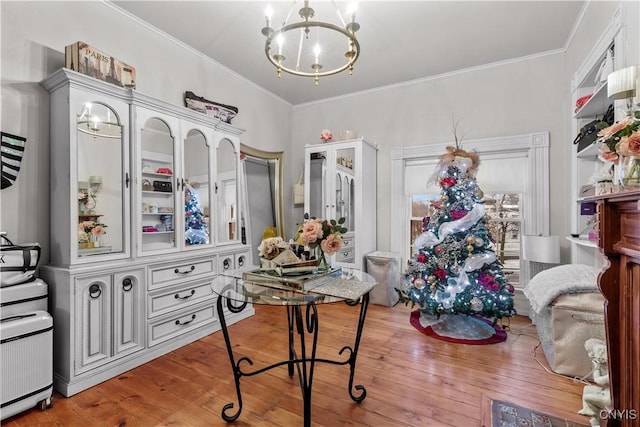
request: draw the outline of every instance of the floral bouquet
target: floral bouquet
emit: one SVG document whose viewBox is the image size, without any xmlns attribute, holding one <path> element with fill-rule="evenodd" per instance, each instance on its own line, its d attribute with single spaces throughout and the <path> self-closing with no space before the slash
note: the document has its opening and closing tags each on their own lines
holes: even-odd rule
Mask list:
<svg viewBox="0 0 640 427">
<path fill-rule="evenodd" d="M 627 156 L 640 156 L 640 118 L 626 118 L 610 126 L 603 129 L 598 132 L 598 142 L 602 143 L 599 156 L 601 160 L 611 162 L 617 165 L 620 155 Z M 636 112 L 637 116 L 640 112 Z"/>
<path fill-rule="evenodd" d="M 633 183 L 640 184 L 640 111 L 636 111 L 634 117 L 628 117 L 602 130 L 598 134 L 598 141 L 602 143 L 599 156 L 600 160 L 611 162 L 620 167 L 620 173 L 616 176 L 616 181 L 625 184 Z"/>
<path fill-rule="evenodd" d="M 325 220 L 312 218 L 306 221 L 303 225 L 302 231 L 300 239 L 303 244 L 312 248 L 318 248 L 320 252 L 319 255 L 319 263 L 326 263 L 325 254 L 331 255 L 339 251 L 342 247 L 342 234 L 348 231 L 343 225 L 346 219 L 344 217 L 337 220 Z"/>
<path fill-rule="evenodd" d="M 97 241 L 98 238 L 106 233 L 107 225 L 93 221 L 84 221 L 79 223 L 78 230 L 78 242 L 87 245 L 90 241 L 95 240 Z"/>
<path fill-rule="evenodd" d="M 321 132 L 320 137 L 321 141 L 327 143 L 325 142 L 330 142 L 333 140 L 333 136 L 331 131 L 327 129 L 325 129 Z"/>
<path fill-rule="evenodd" d="M 289 243 L 285 241 L 280 237 L 271 237 L 262 240 L 258 249 L 260 257 L 265 259 L 272 260 L 278 256 L 282 252 L 290 248 Z"/>
</svg>

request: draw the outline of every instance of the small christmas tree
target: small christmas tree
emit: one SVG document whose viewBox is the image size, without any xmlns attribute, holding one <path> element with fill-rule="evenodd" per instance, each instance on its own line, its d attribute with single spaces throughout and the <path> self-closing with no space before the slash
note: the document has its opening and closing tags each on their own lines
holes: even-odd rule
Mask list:
<svg viewBox="0 0 640 427">
<path fill-rule="evenodd" d="M 197 193 L 191 185 L 187 185 L 185 191 L 185 243 L 188 245 L 201 244 L 205 244 L 209 243 L 209 235 L 206 220 L 199 201 Z"/>
<path fill-rule="evenodd" d="M 414 242 L 415 254 L 409 262 L 403 289 L 399 291 L 401 301 L 419 306 L 421 315 L 434 316 L 437 323 L 442 315 L 466 315 L 475 317 L 496 319 L 513 315 L 513 286 L 507 282 L 502 266 L 490 246 L 491 240 L 487 227 L 482 191 L 477 185 L 475 176 L 480 159 L 476 153 L 468 153 L 460 148 L 447 147 L 448 152 L 442 156 L 431 179 L 439 183 L 442 197 L 434 203 L 435 213 L 423 221 L 423 232 Z"/>
</svg>

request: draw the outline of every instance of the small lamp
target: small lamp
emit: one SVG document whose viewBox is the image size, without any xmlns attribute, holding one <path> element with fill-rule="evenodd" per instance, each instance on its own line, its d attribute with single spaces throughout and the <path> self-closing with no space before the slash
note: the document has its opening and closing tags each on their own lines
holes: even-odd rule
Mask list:
<svg viewBox="0 0 640 427">
<path fill-rule="evenodd" d="M 102 186 L 102 177 L 100 176 L 90 176 L 89 183 L 91 189 L 93 193 L 97 193 L 101 190 Z"/>
<path fill-rule="evenodd" d="M 538 236 L 522 235 L 522 258 L 529 262 L 529 276 L 530 278 L 541 271 L 554 266 L 560 263 L 560 251 L 559 236 Z"/>
<path fill-rule="evenodd" d="M 640 76 L 640 66 L 631 66 L 608 74 L 607 85 L 608 98 L 614 100 L 626 100 L 627 114 L 628 117 L 632 117 L 634 101 L 638 101 L 638 79 Z"/>
</svg>

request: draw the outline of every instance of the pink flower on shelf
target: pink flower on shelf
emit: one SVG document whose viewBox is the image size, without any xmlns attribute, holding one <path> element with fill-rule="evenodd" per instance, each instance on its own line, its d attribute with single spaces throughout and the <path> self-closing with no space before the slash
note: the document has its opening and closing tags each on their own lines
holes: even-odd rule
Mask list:
<svg viewBox="0 0 640 427">
<path fill-rule="evenodd" d="M 106 231 L 103 225 L 99 224 L 97 224 L 91 231 L 92 234 L 96 236 L 100 236 L 106 234 Z"/>
<path fill-rule="evenodd" d="M 321 141 L 325 142 L 329 142 L 333 140 L 333 136 L 330 130 L 326 129 L 325 129 L 321 132 L 320 137 Z"/>
<path fill-rule="evenodd" d="M 621 154 L 625 156 L 636 157 L 640 157 L 640 131 L 634 131 L 628 136 L 622 137 L 617 147 L 617 151 Z"/>
</svg>

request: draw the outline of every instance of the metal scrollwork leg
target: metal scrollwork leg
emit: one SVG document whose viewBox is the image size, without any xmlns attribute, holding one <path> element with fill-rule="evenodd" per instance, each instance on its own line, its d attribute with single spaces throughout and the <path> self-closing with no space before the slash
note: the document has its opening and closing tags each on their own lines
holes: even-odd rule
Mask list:
<svg viewBox="0 0 640 427">
<path fill-rule="evenodd" d="M 228 415 L 227 412 L 233 409 L 235 405 L 233 402 L 227 403 L 223 408 L 221 412 L 222 418 L 227 422 L 233 422 L 239 417 L 242 410 L 242 399 L 240 387 L 240 378 L 242 375 L 239 365 L 241 362 L 245 361 L 252 365 L 253 363 L 251 360 L 245 357 L 239 359 L 237 363 L 235 361 L 226 323 L 223 305 L 223 300 L 227 300 L 227 306 L 230 312 L 235 313 L 241 312 L 247 305 L 246 301 L 237 306 L 234 305 L 232 300 L 219 295 L 216 304 L 218 314 L 228 353 L 233 373 L 238 403 L 238 408 L 235 414 Z M 224 288 L 222 293 L 224 293 Z"/>
<path fill-rule="evenodd" d="M 351 352 L 348 362 L 350 370 L 348 390 L 351 398 L 358 403 L 362 402 L 365 398 L 367 393 L 364 386 L 360 385 L 353 386 L 356 363 L 357 355 L 361 338 L 369 302 L 369 292 L 361 297 L 361 303 L 357 330 L 353 349 Z M 354 389 L 360 391 L 360 395 L 355 395 L 353 390 Z M 349 347 L 345 347 L 339 352 L 341 353 Z"/>
</svg>

